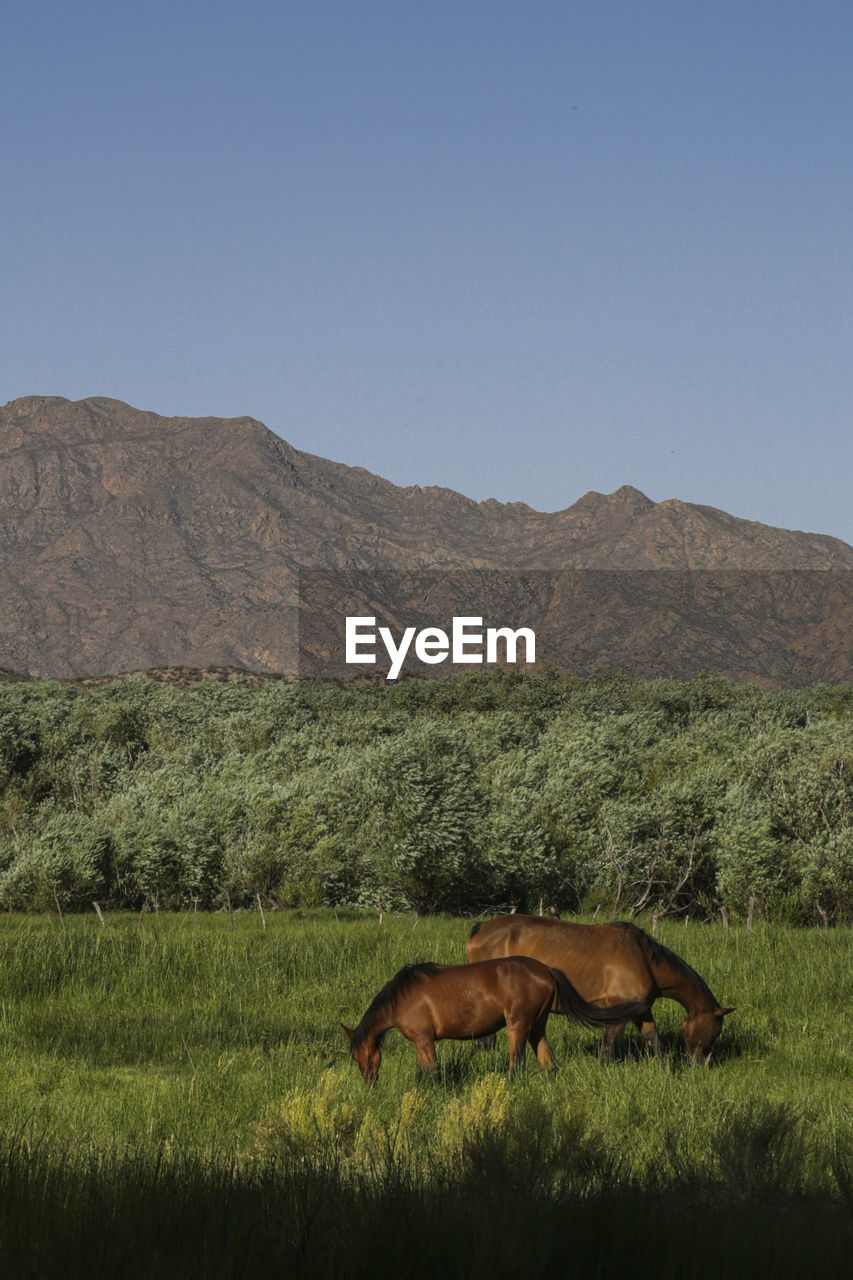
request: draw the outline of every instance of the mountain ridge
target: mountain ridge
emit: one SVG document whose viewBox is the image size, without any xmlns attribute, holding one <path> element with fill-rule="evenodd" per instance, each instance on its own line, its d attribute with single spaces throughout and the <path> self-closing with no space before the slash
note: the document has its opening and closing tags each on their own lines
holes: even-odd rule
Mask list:
<svg viewBox="0 0 853 1280">
<path fill-rule="evenodd" d="M 275 672 L 292 670 L 298 571 L 308 568 L 382 570 L 700 570 L 853 570 L 853 548 L 829 535 L 792 532 L 672 498 L 656 503 L 628 484 L 607 495 L 590 491 L 559 512 L 542 513 L 521 502 L 476 501 L 443 486 L 399 486 L 368 471 L 296 449 L 253 418 L 166 418 L 103 396 L 79 400 L 30 395 L 0 407 L 0 570 L 8 587 L 0 604 L 0 665 L 33 674 L 71 677 L 178 664 L 236 666 Z"/>
</svg>

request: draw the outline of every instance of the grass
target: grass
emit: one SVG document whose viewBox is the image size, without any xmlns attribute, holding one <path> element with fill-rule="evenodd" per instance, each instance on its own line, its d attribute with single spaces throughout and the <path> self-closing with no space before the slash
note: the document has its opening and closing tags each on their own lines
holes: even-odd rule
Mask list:
<svg viewBox="0 0 853 1280">
<path fill-rule="evenodd" d="M 561 1071 L 550 1082 L 529 1054 L 527 1069 L 508 1083 L 505 1033 L 493 1054 L 442 1041 L 435 1075 L 416 1081 L 412 1046 L 394 1033 L 386 1039 L 377 1087 L 367 1091 L 349 1058 L 340 1020 L 354 1025 L 379 987 L 403 964 L 418 960 L 462 961 L 470 921 L 319 911 L 268 914 L 266 931 L 258 914 L 212 915 L 90 917 L 0 917 L 0 1066 L 5 1084 L 0 1101 L 0 1258 L 11 1275 L 244 1276 L 261 1267 L 315 1275 L 409 1274 L 556 1274 L 698 1276 L 720 1261 L 731 1275 L 846 1274 L 853 1240 L 853 954 L 850 930 L 808 931 L 759 924 L 751 936 L 736 928 L 661 923 L 661 939 L 694 965 L 724 1004 L 736 1004 L 709 1070 L 686 1066 L 678 1039 L 681 1007 L 663 1000 L 655 1007 L 668 1054 L 663 1065 L 646 1056 L 632 1031 L 602 1068 L 594 1031 L 552 1018 L 548 1034 Z"/>
</svg>

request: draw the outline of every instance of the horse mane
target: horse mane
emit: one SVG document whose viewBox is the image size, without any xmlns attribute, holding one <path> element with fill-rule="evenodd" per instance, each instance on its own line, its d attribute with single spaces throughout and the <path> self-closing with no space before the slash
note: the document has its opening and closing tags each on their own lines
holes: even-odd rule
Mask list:
<svg viewBox="0 0 853 1280">
<path fill-rule="evenodd" d="M 665 961 L 681 976 L 693 981 L 703 994 L 714 1004 L 718 1003 L 706 981 L 680 956 L 655 938 L 644 931 L 641 931 L 651 949 L 653 960 L 657 962 Z"/>
<path fill-rule="evenodd" d="M 362 1044 L 380 1015 L 390 1009 L 402 995 L 407 992 L 416 978 L 421 975 L 430 975 L 439 971 L 441 966 L 432 962 L 423 962 L 406 966 L 391 978 L 375 996 L 352 1035 L 351 1049 L 355 1050 Z"/>
<path fill-rule="evenodd" d="M 478 921 L 474 925 L 469 934 L 469 940 L 474 937 L 481 927 L 482 923 Z"/>
</svg>

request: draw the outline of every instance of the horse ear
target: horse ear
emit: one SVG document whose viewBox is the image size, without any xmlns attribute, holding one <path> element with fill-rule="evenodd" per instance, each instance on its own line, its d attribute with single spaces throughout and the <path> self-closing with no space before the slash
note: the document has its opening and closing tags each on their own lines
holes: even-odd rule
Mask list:
<svg viewBox="0 0 853 1280">
<path fill-rule="evenodd" d="M 735 1011 L 735 1007 L 727 1007 L 721 1008 L 719 1010 L 720 1015 L 727 1015 L 732 1013 Z"/>
<path fill-rule="evenodd" d="M 341 1026 L 344 1032 L 350 1041 L 352 1040 L 354 1033 L 353 1029 L 349 1028 L 345 1024 L 341 1023 Z"/>
</svg>

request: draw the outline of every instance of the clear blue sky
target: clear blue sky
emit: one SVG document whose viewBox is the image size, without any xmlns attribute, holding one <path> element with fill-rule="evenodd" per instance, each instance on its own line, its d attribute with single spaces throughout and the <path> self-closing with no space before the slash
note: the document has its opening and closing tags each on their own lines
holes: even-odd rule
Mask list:
<svg viewBox="0 0 853 1280">
<path fill-rule="evenodd" d="M 0 402 L 26 394 L 107 395 L 168 415 L 255 416 L 299 448 L 371 469 L 399 483 L 432 483 L 552 510 L 629 482 L 656 500 L 677 497 L 766 522 L 853 537 L 853 4 L 795 0 L 438 2 L 104 2 L 19 0 L 5 7 L 0 55 Z"/>
</svg>

